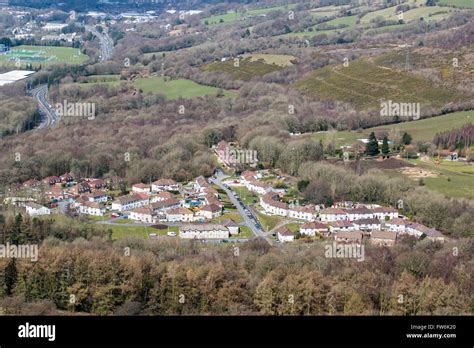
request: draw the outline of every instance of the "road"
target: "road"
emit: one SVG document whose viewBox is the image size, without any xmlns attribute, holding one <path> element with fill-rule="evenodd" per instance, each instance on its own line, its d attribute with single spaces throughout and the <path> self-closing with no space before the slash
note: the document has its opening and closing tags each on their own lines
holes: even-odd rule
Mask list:
<svg viewBox="0 0 474 348">
<path fill-rule="evenodd" d="M 47 100 L 48 96 L 48 86 L 45 84 L 37 87 L 29 92 L 30 95 L 37 100 L 40 113 L 42 117 L 41 122 L 37 128 L 42 129 L 50 127 L 56 122 L 58 118 L 55 111 L 50 105 Z"/>
<path fill-rule="evenodd" d="M 217 170 L 215 178 L 211 178 L 211 182 L 215 184 L 225 191 L 229 198 L 232 204 L 234 204 L 242 218 L 246 226 L 251 229 L 255 236 L 262 238 L 267 241 L 270 245 L 274 245 L 273 241 L 261 230 L 257 224 L 258 218 L 254 217 L 249 208 L 242 202 L 237 199 L 234 195 L 234 191 L 227 187 L 221 182 L 228 177 L 221 170 Z"/>
<path fill-rule="evenodd" d="M 101 33 L 100 34 L 94 26 L 86 25 L 85 27 L 87 31 L 89 31 L 95 36 L 99 39 L 99 43 L 101 52 L 99 57 L 99 61 L 103 62 L 108 60 L 111 59 L 113 52 L 113 47 L 114 47 L 112 39 L 109 36 L 105 30 Z"/>
</svg>

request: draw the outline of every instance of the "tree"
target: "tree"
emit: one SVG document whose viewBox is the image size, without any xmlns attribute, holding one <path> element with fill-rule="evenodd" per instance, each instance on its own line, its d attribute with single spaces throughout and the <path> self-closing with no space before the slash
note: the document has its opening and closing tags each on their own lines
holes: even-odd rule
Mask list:
<svg viewBox="0 0 474 348">
<path fill-rule="evenodd" d="M 5 269 L 5 273 L 4 277 L 5 277 L 4 285 L 5 289 L 4 290 L 5 294 L 9 296 L 12 295 L 13 289 L 14 288 L 17 281 L 18 273 L 16 265 L 16 259 L 12 258 L 9 262 Z"/>
<path fill-rule="evenodd" d="M 403 145 L 407 145 L 411 144 L 412 138 L 412 136 L 406 132 L 405 132 L 402 137 L 402 143 Z"/>
<path fill-rule="evenodd" d="M 427 0 L 426 2 L 426 6 L 434 6 L 436 5 L 436 1 L 434 0 Z"/>
<path fill-rule="evenodd" d="M 368 142 L 366 146 L 366 153 L 370 156 L 375 156 L 379 154 L 379 148 L 378 141 L 376 137 L 374 132 L 371 132 L 369 136 Z"/>
<path fill-rule="evenodd" d="M 381 151 L 383 155 L 388 155 L 390 151 L 389 147 L 388 140 L 387 136 L 384 136 Z"/>
</svg>

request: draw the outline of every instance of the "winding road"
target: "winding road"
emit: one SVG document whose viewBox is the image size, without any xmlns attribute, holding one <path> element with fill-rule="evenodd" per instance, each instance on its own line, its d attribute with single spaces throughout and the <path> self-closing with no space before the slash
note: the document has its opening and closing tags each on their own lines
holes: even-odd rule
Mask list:
<svg viewBox="0 0 474 348">
<path fill-rule="evenodd" d="M 94 26 L 86 25 L 85 27 L 87 31 L 91 32 L 91 33 L 99 39 L 99 43 L 101 52 L 99 56 L 99 60 L 102 62 L 109 60 L 112 56 L 113 52 L 113 41 L 109 36 L 105 30 L 101 34 Z"/>
<path fill-rule="evenodd" d="M 54 110 L 48 102 L 47 98 L 48 96 L 48 88 L 47 84 L 43 84 L 31 90 L 29 93 L 32 97 L 36 99 L 38 103 L 39 111 L 42 117 L 41 121 L 37 129 L 42 129 L 51 127 L 57 120 L 58 118 Z"/>
</svg>

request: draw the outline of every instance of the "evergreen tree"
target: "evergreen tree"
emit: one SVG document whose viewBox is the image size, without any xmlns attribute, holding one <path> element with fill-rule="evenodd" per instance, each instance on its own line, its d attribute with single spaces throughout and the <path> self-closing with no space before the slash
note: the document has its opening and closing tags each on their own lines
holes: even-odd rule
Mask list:
<svg viewBox="0 0 474 348">
<path fill-rule="evenodd" d="M 18 274 L 16 264 L 16 259 L 12 258 L 9 262 L 5 269 L 5 273 L 4 275 L 5 279 L 4 284 L 4 290 L 5 294 L 9 296 L 11 295 L 17 281 Z"/>
<path fill-rule="evenodd" d="M 366 146 L 366 153 L 370 156 L 374 156 L 378 154 L 379 154 L 379 150 L 378 141 L 376 137 L 374 132 L 371 132 L 369 136 L 369 140 Z"/>
<path fill-rule="evenodd" d="M 405 132 L 402 137 L 402 144 L 407 145 L 409 145 L 411 143 L 412 139 L 411 135 L 406 132 Z"/>
<path fill-rule="evenodd" d="M 388 155 L 390 151 L 389 147 L 388 140 L 387 136 L 384 136 L 383 141 L 383 143 L 381 149 L 383 155 Z"/>
</svg>

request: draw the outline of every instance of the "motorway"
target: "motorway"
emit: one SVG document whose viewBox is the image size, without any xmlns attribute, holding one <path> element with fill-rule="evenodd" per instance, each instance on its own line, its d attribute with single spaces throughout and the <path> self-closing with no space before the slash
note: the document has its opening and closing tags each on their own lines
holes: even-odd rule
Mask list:
<svg viewBox="0 0 474 348">
<path fill-rule="evenodd" d="M 87 31 L 89 31 L 95 36 L 99 39 L 99 43 L 101 52 L 99 58 L 100 61 L 103 62 L 108 60 L 112 57 L 113 51 L 113 47 L 114 47 L 112 39 L 109 37 L 106 31 L 99 33 L 95 27 L 94 26 L 86 25 L 85 27 Z"/>
<path fill-rule="evenodd" d="M 42 119 L 38 127 L 40 129 L 42 129 L 50 127 L 56 122 L 58 118 L 54 110 L 50 105 L 47 100 L 48 92 L 48 86 L 45 84 L 37 87 L 28 93 L 38 101 L 39 111 L 42 117 Z"/>
<path fill-rule="evenodd" d="M 232 204 L 234 204 L 242 218 L 246 226 L 249 227 L 256 237 L 260 237 L 267 241 L 270 245 L 274 245 L 273 241 L 266 235 L 264 233 L 258 223 L 258 219 L 254 216 L 250 209 L 240 200 L 238 200 L 236 196 L 234 196 L 235 191 L 234 191 L 227 186 L 222 183 L 222 179 L 223 180 L 229 177 L 220 170 L 217 170 L 214 178 L 211 178 L 211 182 L 215 184 L 225 191 L 229 198 Z"/>
</svg>

